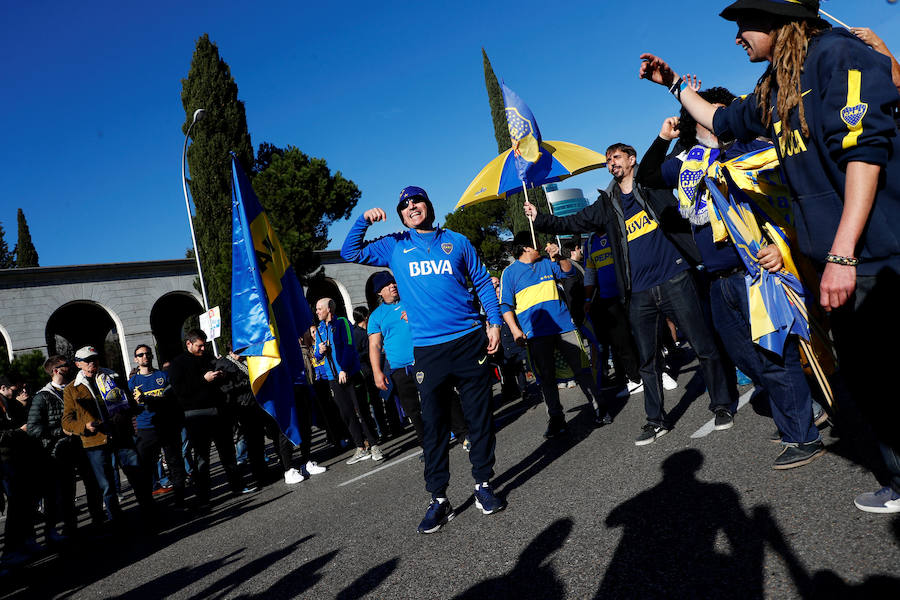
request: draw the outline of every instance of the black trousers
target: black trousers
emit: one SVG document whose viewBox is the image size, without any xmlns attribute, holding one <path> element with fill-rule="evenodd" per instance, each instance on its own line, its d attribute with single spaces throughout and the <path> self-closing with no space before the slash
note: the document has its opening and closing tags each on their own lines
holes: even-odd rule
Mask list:
<svg viewBox="0 0 900 600">
<path fill-rule="evenodd" d="M 362 383 L 361 377 L 358 373 L 349 377 L 346 384 L 341 384 L 336 380 L 328 380 L 335 402 L 339 409 L 342 418 L 356 447 L 363 447 L 366 441 L 373 446 L 377 441 L 361 411 L 355 388 Z"/>
<path fill-rule="evenodd" d="M 445 495 L 449 480 L 449 440 L 451 407 L 456 387 L 468 430 L 468 438 L 471 443 L 469 458 L 472 465 L 472 475 L 476 483 L 488 481 L 493 475 L 495 441 L 492 416 L 492 368 L 487 360 L 487 339 L 484 331 L 480 328 L 462 337 L 442 344 L 414 348 L 415 364 L 415 377 L 420 394 L 424 429 L 424 445 L 426 490 L 437 496 Z"/>
<path fill-rule="evenodd" d="M 591 304 L 590 315 L 598 342 L 602 345 L 610 348 L 617 377 L 622 381 L 625 377 L 634 382 L 641 381 L 640 366 L 636 344 L 634 339 L 626 310 L 619 298 L 597 298 Z"/>
<path fill-rule="evenodd" d="M 182 443 L 180 433 L 180 427 L 172 427 L 167 430 L 161 430 L 157 428 L 137 429 L 136 449 L 140 460 L 145 470 L 151 476 L 162 450 L 164 454 L 169 474 L 169 479 L 173 486 L 176 504 L 180 504 L 184 502 L 186 476 L 182 451 Z M 152 475 L 148 484 L 152 484 Z"/>
<path fill-rule="evenodd" d="M 201 502 L 209 501 L 211 487 L 210 474 L 210 458 L 211 444 L 215 443 L 219 458 L 233 492 L 238 493 L 243 489 L 244 485 L 236 464 L 235 451 L 230 421 L 215 408 L 185 411 L 185 424 L 195 455 L 196 467 L 194 473 L 195 493 Z"/>
</svg>

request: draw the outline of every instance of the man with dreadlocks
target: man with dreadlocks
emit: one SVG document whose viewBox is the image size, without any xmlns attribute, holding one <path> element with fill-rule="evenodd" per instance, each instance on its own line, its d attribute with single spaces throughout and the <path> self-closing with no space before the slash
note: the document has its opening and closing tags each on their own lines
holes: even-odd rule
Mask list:
<svg viewBox="0 0 900 600">
<path fill-rule="evenodd" d="M 894 341 L 900 334 L 900 324 L 895 307 L 900 287 L 900 146 L 891 111 L 900 98 L 891 78 L 890 59 L 872 50 L 847 30 L 833 30 L 818 17 L 818 0 L 737 0 L 720 13 L 723 18 L 738 22 L 737 44 L 744 48 L 751 62 L 769 62 L 753 94 L 722 108 L 706 101 L 660 58 L 644 53 L 639 76 L 668 87 L 696 121 L 724 140 L 748 140 L 764 134 L 774 139 L 781 167 L 792 194 L 799 249 L 813 261 L 821 272 L 819 303 L 831 312 L 836 351 L 856 404 L 863 410 L 877 435 L 890 477 L 889 486 L 856 497 L 855 505 L 866 512 L 900 512 L 900 434 L 896 426 L 900 413 L 900 405 L 887 383 L 896 356 L 876 351 L 872 342 L 875 334 Z"/>
<path fill-rule="evenodd" d="M 671 117 L 665 120 L 658 136 L 645 153 L 635 180 L 646 188 L 677 190 L 681 215 L 690 222 L 693 236 L 702 257 L 709 283 L 709 304 L 713 325 L 728 355 L 741 371 L 750 376 L 757 388 L 767 394 L 780 435 L 775 440 L 782 442 L 782 449 L 772 467 L 781 470 L 804 466 L 824 454 L 825 450 L 814 422 L 812 395 L 801 365 L 797 337 L 789 336 L 782 355 L 764 349 L 752 340 L 751 319 L 745 277 L 747 271 L 733 243 L 727 238 L 718 242 L 711 223 L 702 176 L 715 163 L 722 163 L 753 153 L 757 155 L 772 147 L 769 143 L 756 140 L 725 145 L 710 131 L 695 121 L 683 108 L 680 117 Z M 761 249 L 757 257 L 761 267 L 776 273 L 783 267 L 783 260 L 777 244 L 769 244 Z M 698 93 L 703 99 L 718 106 L 727 106 L 736 97 L 724 87 L 714 87 Z M 665 159 L 670 142 L 678 137 L 683 152 Z"/>
</svg>

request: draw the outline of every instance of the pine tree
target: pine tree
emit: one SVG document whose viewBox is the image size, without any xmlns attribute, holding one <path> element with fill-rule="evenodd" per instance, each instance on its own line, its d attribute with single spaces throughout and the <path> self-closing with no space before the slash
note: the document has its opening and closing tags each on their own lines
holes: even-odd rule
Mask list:
<svg viewBox="0 0 900 600">
<path fill-rule="evenodd" d="M 482 48 L 485 82 L 499 154 L 511 148 L 511 142 L 502 91 L 485 50 Z M 506 202 L 507 225 L 510 231 L 514 233 L 529 230 L 528 222 L 522 209 L 524 199 L 522 192 L 508 195 Z M 541 213 L 549 213 L 547 199 L 542 187 L 537 187 L 528 191 L 528 197 Z"/>
<path fill-rule="evenodd" d="M 182 130 L 186 135 L 196 109 L 203 108 L 206 112 L 203 121 L 196 123 L 191 131 L 193 141 L 188 149 L 187 157 L 190 173 L 190 186 L 195 208 L 194 224 L 202 267 L 211 307 L 217 305 L 221 307 L 223 318 L 223 336 L 227 341 L 230 337 L 231 239 L 231 169 L 229 152 L 234 152 L 245 171 L 249 172 L 253 164 L 253 151 L 247 125 L 244 104 L 238 98 L 238 87 L 226 62 L 220 58 L 217 46 L 210 41 L 208 34 L 203 34 L 197 41 L 188 76 L 182 80 L 182 102 L 187 116 Z"/>
<path fill-rule="evenodd" d="M 16 267 L 20 268 L 27 267 L 39 267 L 38 254 L 31 238 L 30 231 L 23 211 L 20 207 L 17 214 L 18 226 L 17 244 L 15 249 L 16 263 Z"/>
<path fill-rule="evenodd" d="M 6 241 L 5 240 L 5 233 L 1 222 L 0 224 L 0 269 L 8 269 L 16 267 L 15 266 L 14 252 L 10 252 Z"/>
</svg>

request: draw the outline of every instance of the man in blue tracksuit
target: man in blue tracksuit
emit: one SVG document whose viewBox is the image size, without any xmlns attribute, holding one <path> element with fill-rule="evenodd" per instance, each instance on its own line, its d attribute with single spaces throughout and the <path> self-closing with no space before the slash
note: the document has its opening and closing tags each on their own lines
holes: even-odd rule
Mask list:
<svg viewBox="0 0 900 600">
<path fill-rule="evenodd" d="M 372 223 L 387 219 L 381 208 L 370 209 L 356 221 L 344 242 L 340 255 L 347 261 L 392 268 L 406 310 L 414 347 L 415 377 L 419 389 L 423 422 L 426 489 L 432 494 L 432 501 L 418 529 L 419 533 L 434 533 L 455 515 L 446 495 L 449 478 L 450 403 L 454 385 L 458 390 L 468 427 L 471 446 L 469 456 L 475 481 L 475 503 L 486 515 L 504 509 L 505 503 L 494 495 L 488 482 L 493 472 L 495 442 L 491 414 L 491 374 L 487 356 L 499 348 L 501 319 L 497 298 L 486 269 L 466 236 L 434 226 L 434 209 L 424 189 L 411 185 L 401 191 L 397 212 L 407 230 L 364 243 L 365 231 Z M 487 317 L 487 333 L 466 284 L 466 277 L 471 279 Z"/>
<path fill-rule="evenodd" d="M 891 77 L 891 62 L 845 30 L 834 30 L 818 17 L 819 0 L 737 0 L 720 13 L 723 18 L 737 22 L 736 43 L 744 48 L 751 62 L 770 63 L 753 93 L 723 108 L 701 99 L 669 65 L 655 55 L 643 54 L 640 76 L 668 88 L 696 120 L 723 141 L 751 139 L 763 135 L 774 139 L 784 177 L 792 192 L 798 248 L 812 260 L 821 272 L 819 304 L 832 313 L 833 334 L 842 372 L 856 404 L 862 409 L 877 435 L 890 479 L 882 489 L 857 496 L 855 504 L 862 511 L 882 513 L 900 513 L 900 408 L 888 374 L 896 367 L 896 354 L 882 350 L 876 339 L 893 341 L 900 337 L 900 321 L 896 314 L 896 299 L 900 293 L 900 142 L 892 114 L 900 99 Z"/>
</svg>

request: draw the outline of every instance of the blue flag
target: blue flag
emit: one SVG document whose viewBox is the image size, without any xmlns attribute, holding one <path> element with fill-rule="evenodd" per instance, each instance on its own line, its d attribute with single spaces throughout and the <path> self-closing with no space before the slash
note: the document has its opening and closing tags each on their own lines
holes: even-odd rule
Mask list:
<svg viewBox="0 0 900 600">
<path fill-rule="evenodd" d="M 297 446 L 301 441 L 294 399 L 294 386 L 307 383 L 299 339 L 314 321 L 295 273 L 245 174 L 232 154 L 233 180 L 232 305 L 232 326 L 233 348 L 246 358 L 253 392 L 260 405 L 274 418 L 285 435 Z"/>
<path fill-rule="evenodd" d="M 542 139 L 536 120 L 528 106 L 511 90 L 503 83 L 502 90 L 504 99 L 505 111 L 519 178 L 524 184 L 540 185 L 552 166 L 551 153 L 542 150 L 541 144 Z"/>
</svg>

